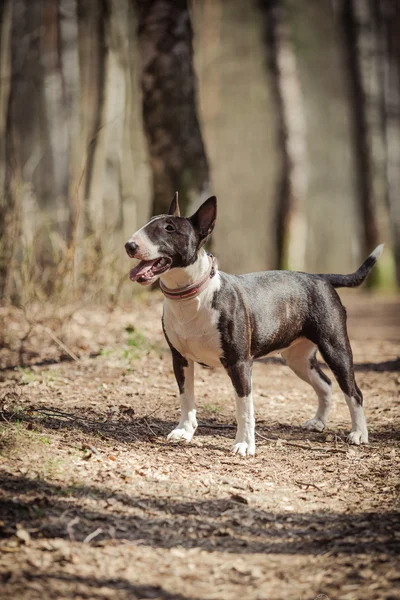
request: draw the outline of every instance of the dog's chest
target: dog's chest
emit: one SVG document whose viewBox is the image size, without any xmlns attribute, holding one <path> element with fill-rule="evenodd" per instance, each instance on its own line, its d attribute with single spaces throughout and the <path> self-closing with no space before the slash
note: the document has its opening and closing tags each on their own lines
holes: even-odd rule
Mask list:
<svg viewBox="0 0 400 600">
<path fill-rule="evenodd" d="M 202 295 L 192 300 L 179 302 L 168 300 L 164 301 L 164 328 L 170 342 L 179 353 L 186 358 L 205 365 L 215 367 L 221 367 L 220 358 L 222 354 L 220 335 L 218 328 L 219 312 L 211 307 L 211 294 Z"/>
</svg>

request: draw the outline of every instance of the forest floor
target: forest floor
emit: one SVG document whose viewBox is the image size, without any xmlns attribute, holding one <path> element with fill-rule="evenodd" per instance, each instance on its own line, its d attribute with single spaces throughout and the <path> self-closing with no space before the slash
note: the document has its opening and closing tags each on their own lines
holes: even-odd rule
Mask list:
<svg viewBox="0 0 400 600">
<path fill-rule="evenodd" d="M 232 388 L 224 372 L 197 367 L 196 385 L 200 426 L 190 446 L 169 445 L 165 437 L 178 421 L 179 411 L 169 352 L 161 335 L 161 301 L 158 292 L 137 300 L 131 310 L 76 308 L 64 317 L 52 307 L 38 308 L 35 319 L 14 308 L 0 308 L 0 322 L 4 327 L 0 382 L 0 599 L 99 599 L 222 600 L 324 599 L 363 600 L 400 598 L 400 397 L 400 300 L 353 293 L 345 296 L 358 383 L 363 391 L 370 431 L 370 446 L 353 447 L 345 442 L 351 418 L 336 384 L 330 428 L 321 434 L 303 430 L 300 425 L 314 414 L 316 403 L 312 390 L 275 357 L 258 362 L 253 370 L 257 425 L 257 455 L 249 459 L 229 455 L 234 435 L 234 405 Z M 66 343 L 68 355 L 61 349 L 59 337 Z"/>
</svg>

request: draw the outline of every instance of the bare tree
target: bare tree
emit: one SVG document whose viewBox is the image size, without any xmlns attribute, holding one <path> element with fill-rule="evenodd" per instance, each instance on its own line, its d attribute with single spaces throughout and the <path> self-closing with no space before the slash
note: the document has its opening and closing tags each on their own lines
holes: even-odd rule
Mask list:
<svg viewBox="0 0 400 600">
<path fill-rule="evenodd" d="M 153 214 L 165 212 L 175 191 L 179 190 L 181 206 L 184 212 L 193 207 L 208 193 L 210 177 L 208 163 L 197 114 L 196 79 L 193 64 L 192 28 L 188 5 L 188 0 L 136 0 L 138 20 L 138 30 L 141 59 L 141 76 L 143 99 L 143 120 L 149 151 L 153 180 Z"/>
</svg>

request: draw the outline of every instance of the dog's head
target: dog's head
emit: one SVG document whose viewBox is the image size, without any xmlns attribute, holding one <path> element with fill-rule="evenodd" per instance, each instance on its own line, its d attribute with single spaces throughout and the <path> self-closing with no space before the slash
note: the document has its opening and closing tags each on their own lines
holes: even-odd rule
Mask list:
<svg viewBox="0 0 400 600">
<path fill-rule="evenodd" d="M 131 258 L 135 258 L 141 261 L 130 273 L 130 279 L 144 285 L 148 285 L 152 283 L 162 274 L 173 268 L 184 268 L 195 262 L 199 251 L 213 230 L 216 220 L 217 202 L 215 196 L 209 197 L 191 217 L 187 218 L 180 216 L 178 200 L 178 193 L 176 192 L 169 209 L 168 215 L 162 215 L 154 217 L 143 227 L 133 234 L 125 245 L 126 252 Z"/>
</svg>

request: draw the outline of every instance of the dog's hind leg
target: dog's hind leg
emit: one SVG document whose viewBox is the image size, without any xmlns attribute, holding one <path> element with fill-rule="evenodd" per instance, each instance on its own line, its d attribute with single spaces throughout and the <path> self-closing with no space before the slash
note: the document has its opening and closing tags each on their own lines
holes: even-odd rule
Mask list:
<svg viewBox="0 0 400 600">
<path fill-rule="evenodd" d="M 352 444 L 368 443 L 368 431 L 363 406 L 363 399 L 362 394 L 356 383 L 354 373 L 352 350 L 348 338 L 345 326 L 340 334 L 329 340 L 321 340 L 318 346 L 323 358 L 334 374 L 345 397 L 350 412 L 352 423 L 352 429 L 348 437 L 348 442 Z"/>
<path fill-rule="evenodd" d="M 180 442 L 189 443 L 191 440 L 198 426 L 196 416 L 194 393 L 194 364 L 192 360 L 187 360 L 183 357 L 175 349 L 171 348 L 172 351 L 174 371 L 180 394 L 181 415 L 179 423 L 175 429 L 171 431 L 167 438 L 170 441 L 176 443 Z"/>
<path fill-rule="evenodd" d="M 232 447 L 232 453 L 243 456 L 255 454 L 255 426 L 254 409 L 252 393 L 252 361 L 243 361 L 226 367 L 236 393 L 236 405 L 237 431 L 234 444 Z"/>
<path fill-rule="evenodd" d="M 307 421 L 303 426 L 307 429 L 322 432 L 327 423 L 331 405 L 331 396 L 332 392 L 330 379 L 327 376 L 321 369 L 316 358 L 317 347 L 309 340 L 304 338 L 297 340 L 293 346 L 282 352 L 282 354 L 287 364 L 293 371 L 297 375 L 303 380 L 311 385 L 317 394 L 318 400 L 318 408 L 315 416 Z"/>
</svg>

